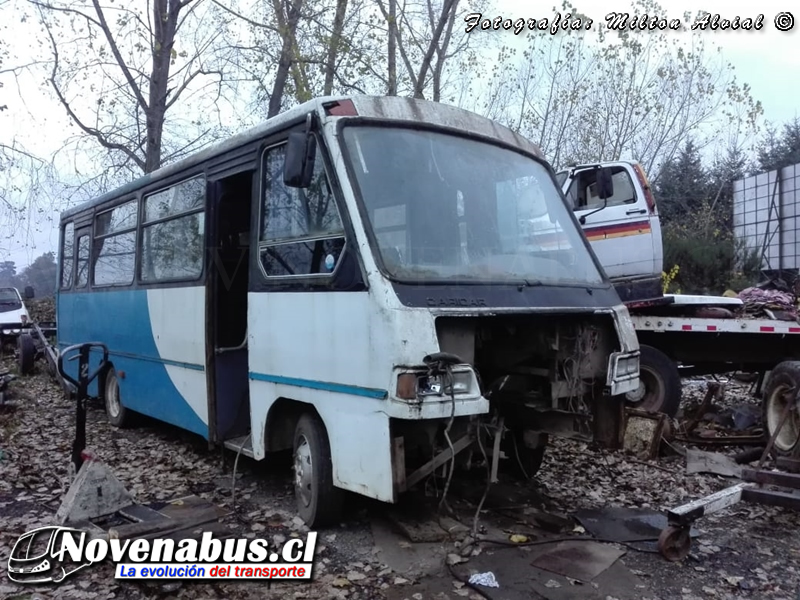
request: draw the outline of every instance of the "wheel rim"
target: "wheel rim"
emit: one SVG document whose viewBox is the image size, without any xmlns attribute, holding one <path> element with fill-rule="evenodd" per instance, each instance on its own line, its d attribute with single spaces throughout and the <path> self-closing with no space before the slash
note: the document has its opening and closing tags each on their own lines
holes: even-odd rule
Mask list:
<svg viewBox="0 0 800 600">
<path fill-rule="evenodd" d="M 668 560 L 675 562 L 680 561 L 688 555 L 690 549 L 691 541 L 690 533 L 688 529 L 669 526 L 660 534 L 658 541 L 658 548 L 662 555 Z"/>
<path fill-rule="evenodd" d="M 791 388 L 787 385 L 778 385 L 769 398 L 767 408 L 767 424 L 768 432 L 770 436 L 775 432 L 779 425 L 785 409 L 788 403 L 794 402 L 794 395 L 791 395 L 791 399 L 787 399 L 785 393 Z M 788 452 L 792 450 L 797 443 L 800 436 L 800 410 L 797 409 L 790 412 L 787 420 L 784 424 L 774 443 L 775 448 L 782 452 Z"/>
<path fill-rule="evenodd" d="M 118 383 L 115 375 L 112 372 L 109 376 L 106 386 L 106 406 L 109 416 L 113 418 L 117 418 L 121 411 L 119 399 L 119 392 Z"/>
<path fill-rule="evenodd" d="M 663 378 L 656 372 L 646 367 L 640 367 L 639 386 L 636 390 L 626 394 L 626 399 L 629 404 L 635 408 L 650 411 L 659 411 L 662 407 L 665 395 L 665 383 Z"/>
<path fill-rule="evenodd" d="M 310 506 L 312 497 L 312 487 L 313 467 L 310 444 L 305 436 L 301 434 L 299 438 L 297 447 L 294 458 L 295 486 L 295 490 L 298 497 L 305 507 Z"/>
</svg>

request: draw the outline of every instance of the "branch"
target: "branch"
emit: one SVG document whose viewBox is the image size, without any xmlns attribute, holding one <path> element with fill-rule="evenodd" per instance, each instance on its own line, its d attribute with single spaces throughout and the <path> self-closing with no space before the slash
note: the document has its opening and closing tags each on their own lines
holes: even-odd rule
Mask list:
<svg viewBox="0 0 800 600">
<path fill-rule="evenodd" d="M 212 0 L 213 4 L 219 7 L 225 11 L 247 23 L 254 27 L 264 29 L 274 33 L 279 33 L 279 29 L 267 24 L 255 21 L 228 7 L 222 4 L 217 0 Z"/>
<path fill-rule="evenodd" d="M 100 22 L 99 24 L 109 44 L 113 54 L 121 70 L 140 106 L 147 112 L 148 108 L 147 102 L 129 70 L 125 61 L 120 52 L 105 18 L 102 8 L 97 0 L 92 0 Z"/>
<path fill-rule="evenodd" d="M 394 27 L 397 43 L 397 49 L 399 50 L 413 87 L 416 88 L 417 84 L 417 79 L 413 67 L 407 54 L 404 46 L 399 27 Z M 389 15 L 382 1 L 380 0 L 376 0 L 377 3 L 384 17 L 388 23 Z"/>
<path fill-rule="evenodd" d="M 49 10 L 77 15 L 98 26 L 100 26 L 100 24 L 97 20 L 82 12 L 72 8 L 55 6 L 51 4 L 35 1 L 37 0 L 29 0 L 27 1 L 41 9 L 43 8 Z"/>
<path fill-rule="evenodd" d="M 49 26 L 45 25 L 45 30 L 52 44 L 54 58 L 52 71 L 49 80 L 59 100 L 75 124 L 86 133 L 96 139 L 105 148 L 122 152 L 143 169 L 144 167 L 144 161 L 124 145 L 112 142 L 106 138 L 104 134 L 97 129 L 86 126 L 73 110 L 56 83 L 56 76 L 58 71 L 59 59 L 59 55 L 57 45 Z"/>
<path fill-rule="evenodd" d="M 216 70 L 207 71 L 201 68 L 195 71 L 183 81 L 179 88 L 175 91 L 172 98 L 165 104 L 165 113 L 176 102 L 194 78 L 199 75 L 207 75 L 216 74 L 220 76 L 220 82 L 223 78 L 223 72 Z"/>
</svg>

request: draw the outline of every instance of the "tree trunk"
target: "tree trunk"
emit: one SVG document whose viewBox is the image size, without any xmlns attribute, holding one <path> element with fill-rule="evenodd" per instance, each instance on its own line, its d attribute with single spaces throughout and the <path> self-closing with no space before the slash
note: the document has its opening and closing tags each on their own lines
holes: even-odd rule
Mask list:
<svg viewBox="0 0 800 600">
<path fill-rule="evenodd" d="M 389 0 L 388 38 L 388 84 L 387 95 L 392 96 L 397 96 L 397 56 L 397 0 Z"/>
<path fill-rule="evenodd" d="M 282 38 L 282 46 L 272 92 L 270 98 L 267 117 L 270 118 L 280 113 L 286 83 L 295 58 L 294 36 L 304 0 L 293 0 L 293 4 L 287 4 L 286 16 L 280 0 L 272 1 Z"/>
<path fill-rule="evenodd" d="M 341 39 L 347 7 L 347 0 L 337 0 L 332 34 L 327 52 L 323 94 L 326 96 L 332 95 L 333 90 L 334 77 L 336 69 L 336 62 L 341 44 Z"/>
<path fill-rule="evenodd" d="M 414 98 L 420 99 L 424 99 L 423 90 L 425 86 L 425 79 L 443 32 L 444 28 L 448 21 L 454 18 L 454 11 L 452 10 L 455 4 L 455 0 L 444 0 L 442 11 L 435 29 L 432 33 L 431 39 L 426 53 L 421 65 L 414 90 Z"/>
<path fill-rule="evenodd" d="M 153 4 L 153 27 L 152 68 L 149 85 L 149 99 L 146 117 L 145 173 L 151 172 L 159 168 L 161 164 L 162 144 L 162 137 L 166 111 L 169 70 L 176 30 L 178 17 L 181 7 L 180 0 L 155 0 Z"/>
<path fill-rule="evenodd" d="M 441 83 L 443 67 L 447 57 L 447 51 L 451 40 L 455 22 L 455 18 L 450 17 L 447 22 L 447 26 L 440 47 L 437 43 L 436 54 L 436 62 L 433 71 L 433 102 L 439 102 L 441 98 Z M 454 0 L 451 11 L 454 16 L 457 9 L 458 0 Z"/>
</svg>

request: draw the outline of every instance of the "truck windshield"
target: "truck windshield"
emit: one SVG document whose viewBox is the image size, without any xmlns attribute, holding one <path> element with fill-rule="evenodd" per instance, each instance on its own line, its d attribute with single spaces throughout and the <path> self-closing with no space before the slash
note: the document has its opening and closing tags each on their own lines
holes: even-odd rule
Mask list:
<svg viewBox="0 0 800 600">
<path fill-rule="evenodd" d="M 391 278 L 407 281 L 484 282 L 565 285 L 602 284 L 604 280 L 545 166 L 533 159 L 495 145 L 439 132 L 405 128 L 350 125 L 344 129 L 343 140 L 371 229 L 374 234 L 383 266 Z"/>
<path fill-rule="evenodd" d="M 13 288 L 0 288 L 0 312 L 6 312 L 22 308 L 22 303 L 17 291 Z"/>
</svg>

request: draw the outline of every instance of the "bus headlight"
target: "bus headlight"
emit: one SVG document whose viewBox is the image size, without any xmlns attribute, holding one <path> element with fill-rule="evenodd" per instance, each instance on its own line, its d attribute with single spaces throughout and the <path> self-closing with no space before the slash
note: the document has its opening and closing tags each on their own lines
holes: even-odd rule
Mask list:
<svg viewBox="0 0 800 600">
<path fill-rule="evenodd" d="M 472 371 L 468 370 L 452 371 L 452 386 L 446 375 L 432 375 L 410 372 L 398 374 L 396 394 L 399 399 L 414 400 L 425 397 L 434 396 L 445 396 L 469 394 L 478 390 L 473 390 L 476 385 L 476 379 Z"/>
</svg>

